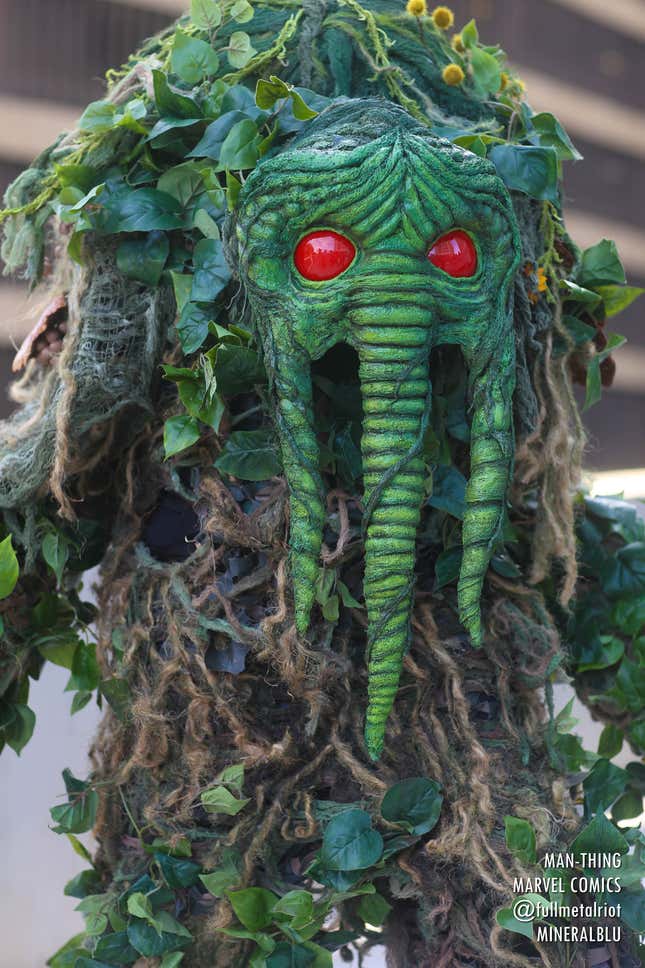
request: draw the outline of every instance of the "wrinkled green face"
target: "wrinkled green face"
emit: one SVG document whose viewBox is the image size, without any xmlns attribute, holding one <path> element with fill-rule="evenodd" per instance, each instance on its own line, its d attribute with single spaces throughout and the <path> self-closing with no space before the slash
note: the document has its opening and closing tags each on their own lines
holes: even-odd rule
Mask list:
<svg viewBox="0 0 645 968">
<path fill-rule="evenodd" d="M 428 366 L 431 349 L 441 343 L 459 344 L 469 370 L 471 394 L 471 467 L 463 532 L 463 560 L 458 589 L 461 620 L 477 645 L 482 639 L 479 601 L 485 572 L 501 525 L 513 454 L 511 402 L 514 385 L 514 342 L 512 320 L 512 283 L 520 259 L 517 231 L 509 197 L 489 162 L 435 138 L 400 110 L 378 101 L 365 101 L 354 124 L 347 124 L 347 104 L 337 105 L 314 122 L 303 137 L 278 156 L 261 163 L 243 187 L 236 224 L 238 269 L 263 346 L 275 403 L 275 416 L 290 493 L 291 515 L 290 545 L 297 628 L 306 634 L 318 575 L 325 507 L 313 415 L 311 365 L 337 343 L 346 342 L 357 351 L 364 414 L 362 444 L 366 544 L 364 590 L 369 622 L 369 699 L 365 736 L 371 757 L 378 759 L 409 635 L 417 529 L 424 492 L 422 442 L 433 402 Z M 325 246 L 337 249 L 333 258 L 319 254 Z M 446 247 L 435 245 L 447 235 Z"/>
</svg>

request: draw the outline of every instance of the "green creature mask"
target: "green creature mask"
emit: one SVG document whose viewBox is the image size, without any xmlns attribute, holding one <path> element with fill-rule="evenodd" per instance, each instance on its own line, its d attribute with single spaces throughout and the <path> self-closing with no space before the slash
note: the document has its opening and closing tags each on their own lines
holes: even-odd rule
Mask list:
<svg viewBox="0 0 645 968">
<path fill-rule="evenodd" d="M 485 573 L 504 518 L 505 497 L 513 462 L 512 400 L 515 372 L 512 294 L 520 253 L 517 229 L 508 193 L 489 162 L 432 135 L 402 110 L 377 99 L 339 103 L 326 111 L 283 152 L 262 162 L 246 181 L 236 215 L 234 256 L 271 379 L 276 422 L 291 497 L 290 549 L 297 630 L 307 633 L 317 577 L 326 507 L 313 414 L 311 364 L 341 341 L 357 351 L 363 407 L 362 452 L 364 478 L 365 598 L 368 616 L 369 694 L 365 734 L 370 757 L 378 760 L 408 641 L 413 595 L 416 533 L 423 501 L 425 474 L 422 447 L 433 401 L 428 362 L 433 346 L 459 344 L 468 368 L 472 411 L 469 479 L 463 528 L 463 555 L 458 590 L 460 617 L 475 644 L 482 643 L 480 599 Z"/>
</svg>

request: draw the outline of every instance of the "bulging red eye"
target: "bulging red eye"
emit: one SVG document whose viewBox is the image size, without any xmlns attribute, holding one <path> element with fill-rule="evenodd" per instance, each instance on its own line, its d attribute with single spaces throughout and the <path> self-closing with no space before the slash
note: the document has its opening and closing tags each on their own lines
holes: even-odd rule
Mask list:
<svg viewBox="0 0 645 968">
<path fill-rule="evenodd" d="M 453 230 L 438 239 L 432 246 L 427 255 L 428 260 L 439 269 L 454 277 L 469 277 L 475 274 L 478 263 L 477 250 L 470 236 L 464 230 Z"/>
<path fill-rule="evenodd" d="M 314 281 L 325 281 L 335 278 L 347 269 L 355 259 L 356 249 L 352 242 L 342 235 L 330 230 L 320 230 L 309 233 L 300 240 L 294 252 L 294 263 L 298 271 L 304 278 Z"/>
</svg>

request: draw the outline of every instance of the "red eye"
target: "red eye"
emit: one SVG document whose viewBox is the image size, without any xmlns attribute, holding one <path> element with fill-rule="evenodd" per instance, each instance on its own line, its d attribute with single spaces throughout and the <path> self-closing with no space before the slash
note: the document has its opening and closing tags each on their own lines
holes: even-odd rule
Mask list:
<svg viewBox="0 0 645 968">
<path fill-rule="evenodd" d="M 433 245 L 427 255 L 428 260 L 439 269 L 454 277 L 469 277 L 474 275 L 477 269 L 478 261 L 476 248 L 470 236 L 464 230 L 454 230 L 439 238 Z"/>
<path fill-rule="evenodd" d="M 330 230 L 320 230 L 308 234 L 301 239 L 294 252 L 294 262 L 298 271 L 304 278 L 314 281 L 325 281 L 335 278 L 347 269 L 353 261 L 356 253 L 356 249 L 350 240 L 343 236 Z"/>
</svg>

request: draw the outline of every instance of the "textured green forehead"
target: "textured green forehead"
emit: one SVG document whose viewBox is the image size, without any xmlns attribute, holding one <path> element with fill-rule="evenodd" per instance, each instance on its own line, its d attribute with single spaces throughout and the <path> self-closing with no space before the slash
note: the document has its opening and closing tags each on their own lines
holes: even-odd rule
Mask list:
<svg viewBox="0 0 645 968">
<path fill-rule="evenodd" d="M 298 239 L 311 228 L 334 228 L 349 236 L 357 246 L 362 263 L 354 272 L 367 281 L 416 257 L 425 270 L 423 300 L 432 306 L 434 321 L 443 323 L 440 341 L 459 343 L 479 354 L 492 352 L 501 334 L 492 327 L 483 332 L 476 325 L 517 268 L 517 240 L 514 215 L 508 195 L 490 162 L 434 136 L 400 109 L 380 100 L 341 103 L 323 113 L 285 152 L 262 163 L 247 180 L 237 218 L 238 261 L 249 295 L 267 299 L 272 292 L 284 299 L 303 300 L 312 312 L 339 311 L 339 302 L 355 284 L 352 272 L 319 286 L 304 283 L 293 274 L 292 254 Z M 479 270 L 472 278 L 453 279 L 422 262 L 433 240 L 456 226 L 470 231 L 479 251 Z"/>
</svg>

